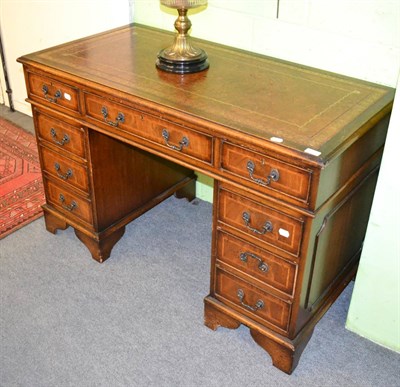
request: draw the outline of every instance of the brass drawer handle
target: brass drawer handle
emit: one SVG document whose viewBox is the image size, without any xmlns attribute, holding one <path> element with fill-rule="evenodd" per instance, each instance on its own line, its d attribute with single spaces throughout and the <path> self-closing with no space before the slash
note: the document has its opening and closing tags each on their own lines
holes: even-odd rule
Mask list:
<svg viewBox="0 0 400 387">
<path fill-rule="evenodd" d="M 53 128 L 51 128 L 50 133 L 53 139 L 54 140 L 52 141 L 61 146 L 63 146 L 68 143 L 69 143 L 70 139 L 68 135 L 66 134 L 65 133 L 63 137 L 60 142 L 59 140 L 58 142 L 57 138 L 57 134 L 55 129 Z"/>
<path fill-rule="evenodd" d="M 265 180 L 259 178 L 255 178 L 253 174 L 254 174 L 255 169 L 255 165 L 253 161 L 249 160 L 247 163 L 247 169 L 249 173 L 250 179 L 262 186 L 269 186 L 272 180 L 273 181 L 275 182 L 279 180 L 280 175 L 278 170 L 276 169 L 272 169 L 270 173 Z"/>
<path fill-rule="evenodd" d="M 240 258 L 242 262 L 247 262 L 247 257 L 250 257 L 258 261 L 259 262 L 258 267 L 259 270 L 265 273 L 266 272 L 267 272 L 269 268 L 267 264 L 264 263 L 260 257 L 255 254 L 248 252 L 241 252 L 240 254 Z"/>
<path fill-rule="evenodd" d="M 70 205 L 63 204 L 65 203 L 65 198 L 63 194 L 60 194 L 59 197 L 59 199 L 61 203 L 63 208 L 70 212 L 74 210 L 74 209 L 78 207 L 77 203 L 74 201 L 72 201 Z"/>
<path fill-rule="evenodd" d="M 273 226 L 272 222 L 268 221 L 266 221 L 262 229 L 261 230 L 251 227 L 250 222 L 251 221 L 250 214 L 247 212 L 243 212 L 242 217 L 246 227 L 251 231 L 257 234 L 262 235 L 269 233 L 273 231 Z"/>
<path fill-rule="evenodd" d="M 118 127 L 119 125 L 119 123 L 124 123 L 125 121 L 125 117 L 123 113 L 119 112 L 118 113 L 115 121 L 109 120 L 108 119 L 108 111 L 107 107 L 103 106 L 101 109 L 101 112 L 103 116 L 105 122 L 110 125 L 114 127 Z"/>
<path fill-rule="evenodd" d="M 57 103 L 57 100 L 62 97 L 62 95 L 61 90 L 57 90 L 53 97 L 51 97 L 48 95 L 49 91 L 48 86 L 44 84 L 43 83 L 42 90 L 43 94 L 44 92 L 44 96 L 46 100 L 53 103 Z"/>
<path fill-rule="evenodd" d="M 64 174 L 62 174 L 60 170 L 61 168 L 59 164 L 59 163 L 56 162 L 54 165 L 54 167 L 56 171 L 58 176 L 64 180 L 67 180 L 68 178 L 72 177 L 73 173 L 71 169 L 68 169 L 66 173 Z"/>
<path fill-rule="evenodd" d="M 164 138 L 165 142 L 166 145 L 170 148 L 178 151 L 182 151 L 183 147 L 188 147 L 189 145 L 189 140 L 187 137 L 183 137 L 181 141 L 179 142 L 179 146 L 173 145 L 169 143 L 169 133 L 165 127 L 162 131 L 162 137 Z"/>
<path fill-rule="evenodd" d="M 254 307 L 247 304 L 243 301 L 245 295 L 243 290 L 241 289 L 240 288 L 237 292 L 237 295 L 240 301 L 241 305 L 245 307 L 247 309 L 253 312 L 255 312 L 258 310 L 263 308 L 264 306 L 264 301 L 260 300 L 258 300 L 254 306 Z"/>
</svg>

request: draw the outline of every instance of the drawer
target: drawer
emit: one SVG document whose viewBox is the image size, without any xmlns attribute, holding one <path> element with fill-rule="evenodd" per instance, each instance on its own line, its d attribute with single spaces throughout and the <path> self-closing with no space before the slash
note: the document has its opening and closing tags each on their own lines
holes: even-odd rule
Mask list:
<svg viewBox="0 0 400 387">
<path fill-rule="evenodd" d="M 69 152 L 82 158 L 86 158 L 85 145 L 85 131 L 80 127 L 73 126 L 53 117 L 47 115 L 39 111 L 35 111 L 36 127 L 40 139 L 50 142 L 62 151 Z"/>
<path fill-rule="evenodd" d="M 45 178 L 44 181 L 46 192 L 46 198 L 49 204 L 53 205 L 57 209 L 64 213 L 68 217 L 76 220 L 85 222 L 92 225 L 92 217 L 91 202 L 88 200 L 83 198 L 76 194 L 71 192 L 64 186 L 55 184 L 55 183 Z"/>
<path fill-rule="evenodd" d="M 251 284 L 225 272 L 217 269 L 216 278 L 216 297 L 221 301 L 226 303 L 229 302 L 230 306 L 251 318 L 258 321 L 262 320 L 261 323 L 266 322 L 286 332 L 288 327 L 291 309 L 291 303 L 283 300 L 259 289 Z"/>
<path fill-rule="evenodd" d="M 283 194 L 288 198 L 294 198 L 307 204 L 309 199 L 312 175 L 312 171 L 307 169 L 300 168 L 260 153 L 255 152 L 245 148 L 224 142 L 222 148 L 221 165 L 222 169 L 243 179 L 259 190 L 266 192 L 272 196 L 279 196 Z"/>
<path fill-rule="evenodd" d="M 297 265 L 273 255 L 255 246 L 224 232 L 219 232 L 218 235 L 217 247 L 218 259 L 221 263 L 230 265 L 245 274 L 245 275 L 262 282 L 261 285 L 265 284 L 286 293 L 291 297 L 293 294 L 294 286 L 297 270 Z"/>
<path fill-rule="evenodd" d="M 83 165 L 75 162 L 70 159 L 60 155 L 56 153 L 45 147 L 41 146 L 40 148 L 42 157 L 43 167 L 44 172 L 49 174 L 57 178 L 66 183 L 73 185 L 73 186 L 86 192 L 88 192 L 88 181 L 87 168 Z"/>
<path fill-rule="evenodd" d="M 79 112 L 79 91 L 76 87 L 67 84 L 61 81 L 46 76 L 42 76 L 34 73 L 28 72 L 28 94 L 31 99 L 57 106 L 70 111 Z"/>
<path fill-rule="evenodd" d="M 189 156 L 207 163 L 211 164 L 212 160 L 212 137 L 188 128 L 171 123 L 171 122 L 154 117 L 131 108 L 85 92 L 86 115 L 97 121 L 96 124 L 100 123 L 104 126 L 109 128 L 111 127 L 134 134 L 161 146 L 167 150 L 173 151 L 175 155 Z"/>
<path fill-rule="evenodd" d="M 85 108 L 87 116 L 96 120 L 96 124 L 100 124 L 107 128 L 111 127 L 134 133 L 141 133 L 141 118 L 142 116 L 140 112 L 127 106 L 115 103 L 101 97 L 85 92 L 84 91 Z"/>
<path fill-rule="evenodd" d="M 218 211 L 218 220 L 253 238 L 255 243 L 260 241 L 274 247 L 285 251 L 297 257 L 300 253 L 301 242 L 303 233 L 303 220 L 289 215 L 283 212 L 241 196 L 233 192 L 220 188 L 219 192 Z"/>
</svg>

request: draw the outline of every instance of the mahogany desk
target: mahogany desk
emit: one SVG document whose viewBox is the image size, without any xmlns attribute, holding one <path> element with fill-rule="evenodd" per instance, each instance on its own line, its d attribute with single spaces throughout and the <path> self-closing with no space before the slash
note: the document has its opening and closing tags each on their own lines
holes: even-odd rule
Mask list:
<svg viewBox="0 0 400 387">
<path fill-rule="evenodd" d="M 215 178 L 211 263 L 211 290 L 205 301 L 205 324 L 212 329 L 222 326 L 235 329 L 241 324 L 248 326 L 255 341 L 271 355 L 274 365 L 289 374 L 294 369 L 315 325 L 355 274 L 366 229 L 387 129 L 394 93 L 392 89 L 207 42 L 197 43 L 209 54 L 210 68 L 204 72 L 182 76 L 158 71 L 155 66 L 156 53 L 171 42 L 171 34 L 135 24 L 28 55 L 19 59 L 24 68 L 29 101 L 32 105 L 47 201 L 44 208 L 47 229 L 52 232 L 72 225 L 77 236 L 89 249 L 94 259 L 102 262 L 109 257 L 112 247 L 123 235 L 126 224 L 173 193 L 190 198 L 194 197 L 194 170 Z"/>
</svg>

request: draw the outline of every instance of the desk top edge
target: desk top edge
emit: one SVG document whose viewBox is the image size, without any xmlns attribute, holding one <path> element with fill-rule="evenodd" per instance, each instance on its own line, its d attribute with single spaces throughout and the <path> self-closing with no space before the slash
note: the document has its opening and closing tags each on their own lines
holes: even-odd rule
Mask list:
<svg viewBox="0 0 400 387">
<path fill-rule="evenodd" d="M 395 90 L 389 87 L 251 52 L 197 39 L 198 45 L 203 45 L 208 50 L 211 64 L 210 69 L 204 72 L 182 77 L 157 70 L 154 64 L 158 47 L 162 48 L 171 41 L 173 34 L 153 27 L 131 24 L 35 52 L 18 58 L 19 62 L 30 67 L 45 65 L 53 70 L 81 78 L 89 83 L 100 84 L 124 93 L 206 121 L 212 122 L 261 139 L 270 141 L 272 137 L 284 139 L 284 146 L 299 152 L 311 149 L 321 154 L 320 160 L 326 160 L 333 151 L 337 151 L 337 139 L 344 143 L 363 125 L 377 117 L 386 115 L 392 104 Z M 86 70 L 117 41 L 126 46 L 119 74 L 109 81 L 104 81 L 95 71 L 91 73 Z M 301 114 L 301 100 L 292 110 L 292 116 L 286 121 L 287 99 L 293 97 L 295 91 L 305 103 L 311 105 L 310 114 Z M 215 99 L 214 95 L 222 91 L 227 93 L 226 99 Z M 262 101 L 251 101 L 255 91 L 260 92 Z M 95 57 L 92 62 L 83 57 L 89 52 Z M 232 71 L 226 70 L 227 62 L 235 67 Z M 133 69 L 130 73 L 124 70 L 123 65 Z M 76 59 L 75 67 L 71 67 L 71 58 Z M 328 93 L 332 91 L 337 94 L 329 99 Z M 326 99 L 317 106 L 322 95 Z M 281 102 L 274 97 L 281 93 Z M 76 54 L 79 50 L 86 53 L 80 56 Z M 144 39 L 149 49 L 142 47 Z M 108 62 L 104 66 L 105 76 L 107 71 Z M 64 62 L 55 57 L 66 57 Z M 267 102 L 276 103 L 271 108 Z M 310 88 L 303 92 L 304 85 Z M 177 94 L 171 99 L 168 94 Z M 82 64 L 89 64 L 84 70 Z M 220 113 L 225 108 L 229 111 Z"/>
</svg>

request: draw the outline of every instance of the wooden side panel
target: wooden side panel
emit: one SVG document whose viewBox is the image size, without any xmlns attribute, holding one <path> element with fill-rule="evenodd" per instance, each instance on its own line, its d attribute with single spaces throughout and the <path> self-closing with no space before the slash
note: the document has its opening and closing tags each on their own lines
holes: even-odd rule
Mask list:
<svg viewBox="0 0 400 387">
<path fill-rule="evenodd" d="M 362 168 L 363 164 L 367 162 L 369 158 L 383 146 L 386 138 L 390 114 L 374 126 L 357 141 L 345 152 L 339 155 L 335 158 L 321 171 L 319 188 L 315 208 L 322 206 L 325 201 L 329 200 L 330 196 L 334 194 L 339 189 L 355 174 Z"/>
<path fill-rule="evenodd" d="M 312 244 L 313 250 L 310 262 L 310 270 L 304 307 L 312 312 L 318 309 L 329 297 L 331 292 L 346 273 L 350 271 L 357 263 L 360 255 L 367 226 L 377 178 L 378 170 L 376 169 L 338 203 L 328 210 L 325 216 Z"/>
<path fill-rule="evenodd" d="M 97 216 L 97 226 L 99 231 L 103 230 L 163 193 L 165 191 L 189 177 L 193 177 L 193 171 L 162 159 L 158 157 L 94 131 L 89 130 L 89 144 L 90 148 L 93 198 L 95 204 Z"/>
</svg>

